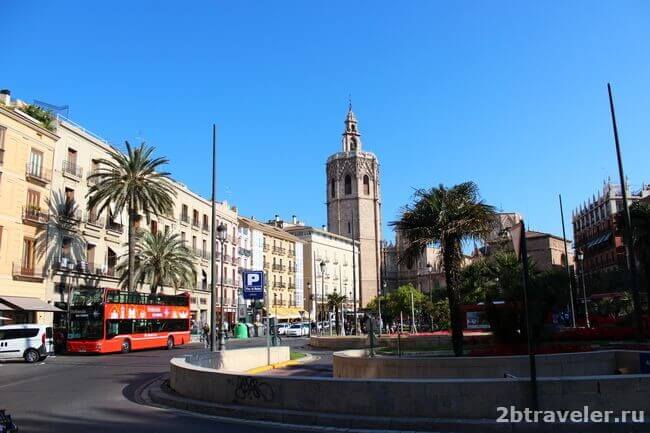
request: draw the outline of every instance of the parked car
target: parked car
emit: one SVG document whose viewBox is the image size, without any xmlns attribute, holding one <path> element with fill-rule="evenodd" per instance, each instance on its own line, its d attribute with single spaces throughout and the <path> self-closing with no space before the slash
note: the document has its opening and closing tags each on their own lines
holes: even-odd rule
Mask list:
<svg viewBox="0 0 650 433">
<path fill-rule="evenodd" d="M 285 335 L 287 330 L 291 325 L 290 323 L 279 323 L 276 327 L 278 336 L 279 335 Z"/>
<path fill-rule="evenodd" d="M 286 330 L 286 334 L 287 336 L 294 337 L 305 336 L 309 334 L 309 326 L 310 325 L 306 324 L 297 323 L 292 325 Z"/>
<path fill-rule="evenodd" d="M 20 324 L 18 325 L 12 325 L 0 326 L 0 360 L 23 358 L 26 362 L 31 363 L 45 359 L 49 354 L 53 352 L 53 328 L 45 325 L 31 324 Z"/>
</svg>

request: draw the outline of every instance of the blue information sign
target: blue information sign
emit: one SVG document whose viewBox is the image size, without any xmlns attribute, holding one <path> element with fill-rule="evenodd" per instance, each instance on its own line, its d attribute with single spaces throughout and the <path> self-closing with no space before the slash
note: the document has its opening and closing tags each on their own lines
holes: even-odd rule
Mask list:
<svg viewBox="0 0 650 433">
<path fill-rule="evenodd" d="M 264 299 L 264 275 L 263 271 L 243 271 L 243 298 L 249 300 L 260 300 Z"/>
</svg>

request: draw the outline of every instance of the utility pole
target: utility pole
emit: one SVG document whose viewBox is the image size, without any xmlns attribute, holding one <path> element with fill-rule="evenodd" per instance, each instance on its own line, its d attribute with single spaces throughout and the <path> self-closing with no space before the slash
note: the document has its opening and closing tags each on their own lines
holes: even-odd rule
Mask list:
<svg viewBox="0 0 650 433">
<path fill-rule="evenodd" d="M 563 213 L 563 208 L 562 197 L 559 193 L 559 203 L 561 215 L 562 227 L 563 238 L 565 254 L 565 265 L 567 274 L 569 281 L 570 306 L 570 310 L 572 323 L 572 327 L 576 328 L 575 310 L 573 294 L 573 287 L 570 269 L 569 264 L 567 243 L 565 231 L 565 225 Z"/>
<path fill-rule="evenodd" d="M 213 124 L 212 143 L 212 182 L 211 205 L 211 269 L 210 318 L 210 343 L 209 347 L 211 352 L 215 352 L 216 344 L 216 298 L 215 294 L 216 286 L 216 212 L 215 204 L 216 196 L 216 124 Z"/>
<path fill-rule="evenodd" d="M 607 85 L 610 109 L 613 128 L 620 181 L 622 192 L 624 219 L 625 217 L 624 237 L 629 283 L 633 297 L 633 303 L 639 336 L 641 336 L 643 330 L 641 306 L 639 293 L 637 269 L 632 242 L 632 233 L 631 218 L 628 204 L 627 193 L 627 187 L 624 172 L 616 119 L 612 92 L 610 82 Z M 650 287 L 648 290 L 650 295 Z"/>
</svg>

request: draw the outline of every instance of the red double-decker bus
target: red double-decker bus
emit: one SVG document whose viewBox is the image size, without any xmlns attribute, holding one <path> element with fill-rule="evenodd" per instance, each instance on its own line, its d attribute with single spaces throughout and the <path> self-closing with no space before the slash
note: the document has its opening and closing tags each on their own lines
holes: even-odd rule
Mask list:
<svg viewBox="0 0 650 433">
<path fill-rule="evenodd" d="M 189 308 L 190 296 L 186 293 L 175 295 L 149 294 L 101 288 L 81 288 L 73 290 L 69 314 L 67 338 L 67 350 L 71 352 L 88 352 L 103 353 L 118 352 L 127 353 L 133 350 L 164 347 L 170 349 L 177 345 L 181 345 L 190 341 L 189 323 L 190 319 Z"/>
</svg>

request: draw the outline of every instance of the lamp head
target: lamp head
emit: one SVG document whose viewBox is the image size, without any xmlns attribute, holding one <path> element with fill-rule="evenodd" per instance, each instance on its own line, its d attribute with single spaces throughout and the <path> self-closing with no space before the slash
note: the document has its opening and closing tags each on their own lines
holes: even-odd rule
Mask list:
<svg viewBox="0 0 650 433">
<path fill-rule="evenodd" d="M 227 230 L 226 226 L 222 223 L 220 223 L 217 227 L 217 236 L 220 241 L 224 241 L 226 238 L 227 234 Z"/>
</svg>

